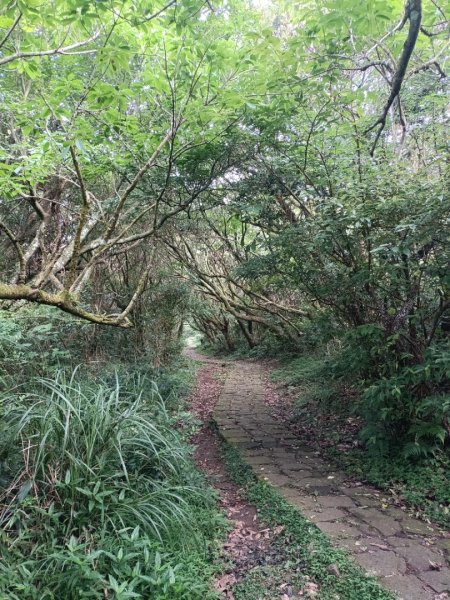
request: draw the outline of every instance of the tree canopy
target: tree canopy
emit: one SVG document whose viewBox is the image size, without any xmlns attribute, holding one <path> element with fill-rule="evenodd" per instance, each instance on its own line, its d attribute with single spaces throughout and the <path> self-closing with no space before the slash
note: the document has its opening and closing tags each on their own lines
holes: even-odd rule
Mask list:
<svg viewBox="0 0 450 600">
<path fill-rule="evenodd" d="M 213 343 L 222 337 L 231 350 L 238 334 L 253 349 L 268 335 L 295 349 L 314 338 L 327 340 L 343 332 L 366 339 L 367 359 L 358 366 L 387 376 L 398 367 L 421 363 L 446 331 L 450 306 L 448 160 L 448 2 L 382 0 L 368 4 L 344 0 L 315 0 L 309 3 L 187 0 L 151 3 L 129 0 L 29 2 L 9 2 L 1 11 L 0 61 L 2 104 L 0 120 L 0 221 L 1 269 L 0 296 L 5 310 L 14 311 L 25 301 L 52 306 L 93 323 L 139 329 L 140 312 L 162 274 L 183 286 L 178 288 L 192 323 Z"/>
<path fill-rule="evenodd" d="M 0 68 L 2 72 L 1 159 L 1 225 L 4 262 L 0 296 L 6 300 L 26 300 L 53 305 L 93 322 L 129 326 L 129 315 L 150 274 L 144 267 L 132 294 L 119 304 L 110 292 L 100 311 L 95 308 L 88 289 L 95 270 L 113 270 L 119 258 L 143 242 L 148 249 L 178 215 L 203 215 L 206 207 L 225 201 L 230 207 L 247 195 L 260 186 L 244 220 L 257 219 L 263 195 L 274 200 L 269 210 L 291 223 L 297 219 L 309 224 L 314 201 L 333 194 L 345 181 L 333 181 L 338 171 L 352 180 L 352 186 L 367 186 L 365 179 L 393 161 L 403 171 L 412 174 L 415 168 L 424 167 L 432 178 L 443 156 L 438 134 L 445 129 L 445 62 L 448 48 L 446 6 L 434 3 L 382 1 L 367 6 L 343 0 L 336 2 L 256 4 L 242 2 L 211 3 L 194 0 L 149 3 L 128 1 L 9 2 L 1 11 Z M 246 232 L 257 245 L 257 227 Z M 378 164 L 369 160 L 376 151 Z"/>
</svg>

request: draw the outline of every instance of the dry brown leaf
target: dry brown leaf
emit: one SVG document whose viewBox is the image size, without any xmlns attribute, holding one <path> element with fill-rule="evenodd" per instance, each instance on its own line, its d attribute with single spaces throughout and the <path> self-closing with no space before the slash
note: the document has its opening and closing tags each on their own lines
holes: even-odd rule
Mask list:
<svg viewBox="0 0 450 600">
<path fill-rule="evenodd" d="M 312 582 L 307 582 L 302 590 L 304 595 L 309 598 L 316 598 L 319 592 L 319 587 L 316 583 Z"/>
<path fill-rule="evenodd" d="M 214 584 L 215 589 L 220 592 L 223 592 L 232 587 L 236 582 L 236 578 L 234 574 L 232 573 L 228 573 L 230 574 L 225 574 L 215 581 Z"/>
</svg>

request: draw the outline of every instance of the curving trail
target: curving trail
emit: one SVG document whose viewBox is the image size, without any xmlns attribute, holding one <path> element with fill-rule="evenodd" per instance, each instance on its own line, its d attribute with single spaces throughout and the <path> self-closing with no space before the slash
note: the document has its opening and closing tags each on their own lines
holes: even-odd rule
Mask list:
<svg viewBox="0 0 450 600">
<path fill-rule="evenodd" d="M 240 360 L 232 363 L 213 414 L 220 432 L 225 439 L 238 447 L 257 475 L 265 479 L 278 490 L 281 495 L 334 540 L 337 546 L 348 549 L 354 556 L 354 560 L 367 572 L 378 577 L 382 585 L 395 592 L 404 600 L 450 600 L 450 539 L 449 535 L 422 521 L 411 517 L 400 509 L 383 505 L 380 493 L 373 488 L 347 483 L 345 474 L 337 471 L 310 448 L 303 446 L 284 423 L 276 420 L 265 400 L 264 369 L 258 362 Z M 201 360 L 206 359 L 197 353 L 193 358 Z"/>
</svg>

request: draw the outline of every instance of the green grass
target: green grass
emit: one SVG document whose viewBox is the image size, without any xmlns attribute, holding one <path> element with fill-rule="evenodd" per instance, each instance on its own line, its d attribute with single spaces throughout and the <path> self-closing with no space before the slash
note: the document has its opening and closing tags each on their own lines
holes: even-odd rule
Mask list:
<svg viewBox="0 0 450 600">
<path fill-rule="evenodd" d="M 155 386 L 142 378 L 123 386 L 119 379 L 103 381 L 76 373 L 68 379 L 61 372 L 55 379 L 34 381 L 34 392 L 5 394 L 1 399 L 3 416 L 0 440 L 0 523 L 0 598 L 11 600 L 69 600 L 92 599 L 127 600 L 131 598 L 162 600 L 188 600 L 216 598 L 210 591 L 210 579 L 217 568 L 211 558 L 225 527 L 224 519 L 217 509 L 216 495 L 193 465 L 183 429 L 180 434 L 176 426 L 176 415 L 169 414 Z"/>
<path fill-rule="evenodd" d="M 292 584 L 299 587 L 308 580 L 318 583 L 320 591 L 318 598 L 322 600 L 391 600 L 396 597 L 381 588 L 375 579 L 367 576 L 355 565 L 345 551 L 335 548 L 327 537 L 315 526 L 302 516 L 300 512 L 284 500 L 272 487 L 256 478 L 251 469 L 242 459 L 235 448 L 224 442 L 223 447 L 223 456 L 232 479 L 242 487 L 245 498 L 256 506 L 261 521 L 269 526 L 284 525 L 284 531 L 277 541 L 282 557 L 281 565 L 265 567 L 254 570 L 236 587 L 236 600 L 254 600 L 277 597 L 266 594 L 265 590 L 273 594 L 277 589 L 280 596 L 279 585 L 289 580 Z M 335 575 L 337 567 L 340 576 Z"/>
</svg>

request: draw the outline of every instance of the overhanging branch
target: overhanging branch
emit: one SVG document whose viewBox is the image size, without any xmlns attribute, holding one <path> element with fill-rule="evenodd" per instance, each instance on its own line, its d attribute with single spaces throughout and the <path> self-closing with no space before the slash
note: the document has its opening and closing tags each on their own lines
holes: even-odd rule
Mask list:
<svg viewBox="0 0 450 600">
<path fill-rule="evenodd" d="M 390 109 L 400 92 L 407 68 L 418 37 L 420 31 L 422 15 L 422 4 L 421 0 L 407 0 L 403 22 L 409 21 L 409 25 L 408 34 L 403 49 L 397 69 L 394 75 L 391 87 L 391 91 L 380 116 L 375 123 L 366 130 L 366 134 L 378 127 L 378 130 L 370 152 L 371 156 L 373 156 L 382 132 L 385 128 L 387 116 Z"/>
<path fill-rule="evenodd" d="M 114 326 L 124 328 L 128 328 L 132 326 L 132 322 L 127 318 L 126 314 L 112 315 L 96 314 L 82 308 L 68 296 L 65 291 L 58 293 L 51 293 L 22 284 L 8 284 L 0 283 L 0 300 L 18 301 L 23 300 L 55 307 L 65 312 L 93 323 L 97 324 Z"/>
</svg>

